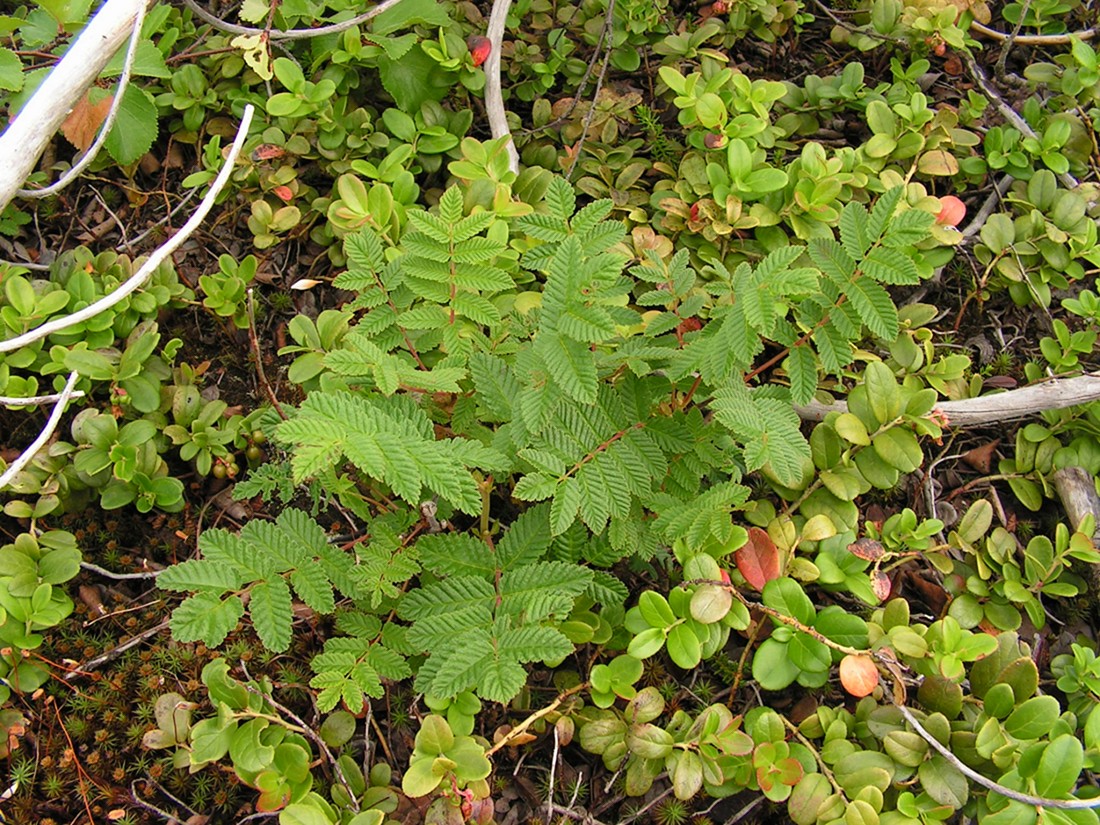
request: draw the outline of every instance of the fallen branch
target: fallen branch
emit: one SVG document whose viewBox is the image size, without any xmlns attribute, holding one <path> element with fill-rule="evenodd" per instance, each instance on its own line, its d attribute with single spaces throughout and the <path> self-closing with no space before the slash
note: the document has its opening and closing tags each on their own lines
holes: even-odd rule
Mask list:
<svg viewBox="0 0 1100 825">
<path fill-rule="evenodd" d="M 1097 36 L 1100 29 L 1094 28 L 1074 33 L 1069 33 L 1049 35 L 1015 35 L 995 30 L 977 21 L 972 21 L 970 25 L 971 30 L 1002 42 L 1011 40 L 1015 44 L 1036 46 L 1067 45 L 1072 43 L 1073 39 L 1083 40 L 1089 40 Z"/>
<path fill-rule="evenodd" d="M 945 414 L 950 426 L 976 427 L 1011 421 L 1037 414 L 1043 411 L 1076 406 L 1100 399 L 1100 373 L 1071 378 L 1057 379 L 1002 393 L 955 401 L 940 402 L 936 408 Z M 802 419 L 810 421 L 821 421 L 831 412 L 848 412 L 846 402 L 823 403 L 812 400 L 808 405 L 796 405 L 795 409 Z"/>
<path fill-rule="evenodd" d="M 62 398 L 60 393 L 54 393 L 54 394 L 24 397 L 0 396 L 0 406 L 13 407 L 35 406 L 50 403 L 55 403 Z M 69 394 L 69 399 L 82 397 L 86 394 L 81 390 L 76 390 Z"/>
<path fill-rule="evenodd" d="M 108 0 L 95 16 L 0 137 L 0 156 L 5 160 L 0 166 L 0 210 L 7 206 L 31 173 L 40 156 L 70 112 L 132 31 L 135 19 L 148 0 Z"/>
<path fill-rule="evenodd" d="M 1100 538 L 1100 497 L 1097 493 L 1094 477 L 1081 466 L 1070 466 L 1056 470 L 1051 475 L 1051 481 L 1065 509 L 1071 526 L 1078 529 L 1083 520 L 1091 514 L 1094 519 L 1095 526 L 1094 538 Z"/>
<path fill-rule="evenodd" d="M 1100 809 L 1100 798 L 1086 799 L 1057 799 L 1035 796 L 1017 791 L 988 778 L 968 766 L 927 731 L 906 705 L 906 696 L 897 661 L 887 651 L 879 649 L 861 650 L 837 642 L 795 618 L 763 604 L 749 600 L 733 586 L 720 581 L 700 580 L 712 585 L 724 588 L 751 610 L 759 611 L 790 628 L 810 636 L 833 650 L 849 655 L 869 657 L 876 662 L 882 673 L 888 674 L 893 682 L 892 689 L 884 692 L 918 734 L 957 770 L 982 787 L 1020 803 L 1046 808 L 1069 809 Z"/>
<path fill-rule="evenodd" d="M 37 453 L 49 440 L 56 428 L 72 395 L 75 384 L 79 377 L 77 372 L 73 371 L 69 376 L 65 387 L 59 395 L 57 402 L 45 426 L 36 438 L 23 452 L 0 476 L 0 490 L 4 489 L 11 481 L 33 458 Z"/>
<path fill-rule="evenodd" d="M 100 127 L 93 142 L 80 158 L 55 182 L 41 189 L 19 189 L 16 194 L 24 198 L 45 198 L 55 194 L 67 186 L 81 174 L 93 161 L 105 142 L 115 123 L 126 90 L 129 84 L 146 11 L 145 3 L 140 3 L 137 9 L 121 75 L 107 115 Z"/>
<path fill-rule="evenodd" d="M 508 12 L 511 4 L 511 0 L 494 0 L 491 11 L 486 35 L 490 42 L 490 53 L 484 65 L 486 79 L 485 94 L 485 104 L 493 140 L 507 136 L 507 148 L 510 170 L 517 174 L 519 170 L 519 156 L 512 138 L 503 101 L 501 75 L 501 51 Z"/>
<path fill-rule="evenodd" d="M 115 290 L 97 301 L 70 315 L 50 321 L 26 333 L 0 342 L 0 353 L 15 350 L 95 316 L 115 305 L 142 286 L 161 264 L 196 230 L 213 206 L 216 198 L 228 180 L 247 135 L 255 109 L 251 104 L 246 106 L 235 140 L 230 148 L 224 165 L 194 213 L 175 235 L 156 249 L 133 275 Z"/>
<path fill-rule="evenodd" d="M 284 30 L 265 29 L 243 26 L 220 19 L 203 8 L 194 0 L 184 0 L 186 6 L 205 22 L 224 32 L 247 36 L 261 35 L 272 41 L 306 39 L 340 33 L 369 20 L 398 4 L 402 0 L 385 0 L 366 12 L 343 22 L 312 28 Z"/>
<path fill-rule="evenodd" d="M 1032 128 L 1014 108 L 1009 105 L 992 85 L 981 68 L 972 56 L 964 53 L 963 58 L 969 71 L 983 94 L 990 100 L 1005 119 L 1009 123 L 1023 135 L 1031 139 L 1040 140 L 1038 136 Z M 1057 176 L 1064 186 L 1070 189 L 1076 188 L 1079 184 L 1076 178 L 1066 172 Z M 1018 38 L 1016 42 L 1022 42 L 1022 38 Z"/>
</svg>

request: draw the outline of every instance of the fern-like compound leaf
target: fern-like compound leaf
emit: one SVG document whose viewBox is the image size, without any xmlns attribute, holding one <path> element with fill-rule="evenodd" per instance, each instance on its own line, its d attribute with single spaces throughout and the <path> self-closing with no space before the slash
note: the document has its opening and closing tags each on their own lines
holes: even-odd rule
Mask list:
<svg viewBox="0 0 1100 825">
<path fill-rule="evenodd" d="M 255 585 L 252 589 L 249 604 L 249 615 L 260 639 L 268 650 L 278 653 L 285 652 L 290 645 L 293 614 L 290 588 L 284 579 L 276 577 Z"/>
<path fill-rule="evenodd" d="M 164 589 L 176 591 L 194 591 L 219 593 L 239 589 L 245 581 L 241 567 L 232 561 L 224 560 L 192 559 L 172 566 L 161 572 L 158 578 L 158 585 Z"/>
<path fill-rule="evenodd" d="M 410 620 L 419 620 L 442 615 L 467 607 L 483 607 L 490 610 L 495 600 L 495 591 L 490 583 L 476 576 L 456 576 L 410 592 L 403 598 L 399 607 L 399 614 L 402 618 Z"/>
<path fill-rule="evenodd" d="M 210 592 L 200 592 L 184 600 L 174 611 L 170 619 L 170 628 L 173 636 L 177 641 L 186 643 L 201 641 L 209 647 L 216 647 L 224 641 L 229 632 L 233 630 L 244 614 L 244 605 L 236 594 L 223 599 Z"/>
</svg>

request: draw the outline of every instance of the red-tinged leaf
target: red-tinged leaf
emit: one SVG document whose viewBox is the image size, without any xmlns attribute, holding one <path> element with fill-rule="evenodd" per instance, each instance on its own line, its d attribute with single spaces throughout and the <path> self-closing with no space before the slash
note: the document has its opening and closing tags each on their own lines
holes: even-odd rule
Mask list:
<svg viewBox="0 0 1100 825">
<path fill-rule="evenodd" d="M 85 152 L 92 144 L 98 131 L 105 119 L 112 103 L 113 97 L 108 95 L 95 104 L 89 103 L 89 96 L 86 92 L 73 108 L 61 126 L 61 132 L 72 145 L 80 152 Z"/>
<path fill-rule="evenodd" d="M 762 590 L 767 582 L 779 578 L 781 574 L 779 553 L 778 549 L 765 530 L 755 526 L 748 529 L 748 542 L 735 552 L 735 560 L 737 567 L 748 583 L 758 591 Z"/>
<path fill-rule="evenodd" d="M 280 185 L 273 188 L 272 192 L 285 203 L 289 203 L 294 197 L 294 193 L 292 189 L 285 185 Z"/>
<path fill-rule="evenodd" d="M 285 148 L 272 144 L 262 144 L 254 149 L 251 155 L 253 161 L 257 162 L 280 158 L 285 154 Z"/>
<path fill-rule="evenodd" d="M 872 590 L 881 603 L 886 601 L 892 592 L 892 584 L 888 575 L 880 570 L 874 573 L 871 577 Z"/>
<path fill-rule="evenodd" d="M 852 695 L 860 698 L 870 694 L 878 684 L 879 678 L 878 671 L 873 661 L 867 657 L 858 655 L 848 654 L 840 662 L 839 670 L 841 685 Z"/>
<path fill-rule="evenodd" d="M 859 558 L 869 561 L 875 561 L 881 558 L 886 553 L 882 543 L 876 540 L 864 537 L 850 544 L 848 548 L 851 553 Z"/>
<path fill-rule="evenodd" d="M 471 35 L 467 41 L 467 45 L 472 57 L 472 60 L 475 67 L 483 64 L 490 54 L 491 48 L 491 41 L 486 37 L 479 35 Z"/>
</svg>

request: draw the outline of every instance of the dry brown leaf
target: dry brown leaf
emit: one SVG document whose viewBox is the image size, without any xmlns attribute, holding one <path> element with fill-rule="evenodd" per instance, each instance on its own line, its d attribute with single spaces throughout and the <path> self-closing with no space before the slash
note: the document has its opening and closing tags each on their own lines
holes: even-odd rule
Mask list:
<svg viewBox="0 0 1100 825">
<path fill-rule="evenodd" d="M 61 126 L 61 132 L 78 151 L 85 152 L 91 146 L 100 127 L 103 123 L 110 108 L 113 98 L 109 95 L 94 104 L 90 104 L 89 97 L 90 92 L 86 92 L 73 108 Z"/>
<path fill-rule="evenodd" d="M 983 474 L 989 474 L 992 470 L 994 455 L 996 448 L 999 444 L 999 439 L 997 439 L 970 450 L 961 456 L 962 460 L 969 466 Z"/>
</svg>

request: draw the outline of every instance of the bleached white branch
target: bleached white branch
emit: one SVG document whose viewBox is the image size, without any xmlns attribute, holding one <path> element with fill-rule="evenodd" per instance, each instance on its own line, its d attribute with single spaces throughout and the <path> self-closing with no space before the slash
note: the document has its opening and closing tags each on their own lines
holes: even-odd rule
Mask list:
<svg viewBox="0 0 1100 825">
<path fill-rule="evenodd" d="M 0 396 L 0 406 L 11 407 L 34 406 L 44 404 L 57 402 L 61 397 L 60 393 L 53 394 L 23 397 L 5 396 Z M 71 393 L 69 397 L 74 398 L 82 397 L 86 394 L 82 390 L 78 390 Z"/>
<path fill-rule="evenodd" d="M 41 189 L 19 189 L 16 194 L 25 198 L 44 198 L 56 194 L 78 177 L 93 161 L 102 147 L 115 123 L 124 95 L 129 83 L 146 11 L 145 3 L 141 3 L 138 7 L 121 75 L 107 115 L 100 127 L 94 141 L 76 163 L 54 183 Z"/>
<path fill-rule="evenodd" d="M 367 21 L 398 4 L 402 0 L 386 0 L 362 14 L 342 22 L 314 28 L 283 30 L 254 28 L 236 24 L 220 19 L 203 8 L 194 0 L 184 0 L 186 6 L 205 22 L 227 33 L 250 36 L 264 35 L 271 41 L 305 39 L 340 33 L 355 26 Z"/>
<path fill-rule="evenodd" d="M 492 136 L 495 139 L 508 136 L 507 148 L 510 170 L 517 174 L 519 170 L 519 156 L 512 138 L 503 101 L 501 74 L 501 52 L 507 17 L 512 0 L 494 0 L 486 33 L 491 45 L 489 55 L 484 65 L 486 78 L 485 95 L 485 103 Z"/>
<path fill-rule="evenodd" d="M 79 372 L 73 371 L 69 376 L 66 384 L 45 426 L 38 436 L 24 451 L 0 476 L 0 490 L 6 487 L 10 482 L 33 458 L 37 453 L 48 441 L 56 429 L 62 415 L 72 394 L 75 384 L 79 377 Z"/>
<path fill-rule="evenodd" d="M 143 285 L 164 260 L 184 242 L 198 227 L 213 206 L 216 198 L 228 180 L 247 135 L 255 108 L 249 104 L 245 109 L 236 137 L 229 151 L 224 165 L 196 210 L 184 225 L 167 241 L 155 250 L 129 279 L 109 294 L 81 310 L 64 317 L 50 321 L 22 335 L 0 342 L 0 353 L 15 350 L 95 316 L 118 303 Z"/>
<path fill-rule="evenodd" d="M 1070 810 L 1093 809 L 1100 808 L 1100 798 L 1086 799 L 1056 799 L 1036 796 L 1021 792 L 989 779 L 968 766 L 926 730 L 907 707 L 903 703 L 895 702 L 895 706 L 918 734 L 958 771 L 981 786 L 993 792 L 1025 805 Z"/>
<path fill-rule="evenodd" d="M 0 210 L 6 207 L 32 171 L 43 151 L 67 116 L 130 33 L 139 8 L 145 6 L 148 0 L 107 0 L 8 127 L 0 138 Z"/>
<path fill-rule="evenodd" d="M 939 402 L 935 407 L 945 414 L 951 426 L 983 426 L 1015 420 L 1039 413 L 1045 410 L 1061 409 L 1091 402 L 1100 398 L 1100 373 L 1069 378 L 1057 379 L 1001 393 L 962 400 Z M 846 402 L 826 404 L 811 400 L 810 404 L 795 406 L 799 416 L 805 420 L 822 421 L 829 412 L 847 412 Z"/>
</svg>

